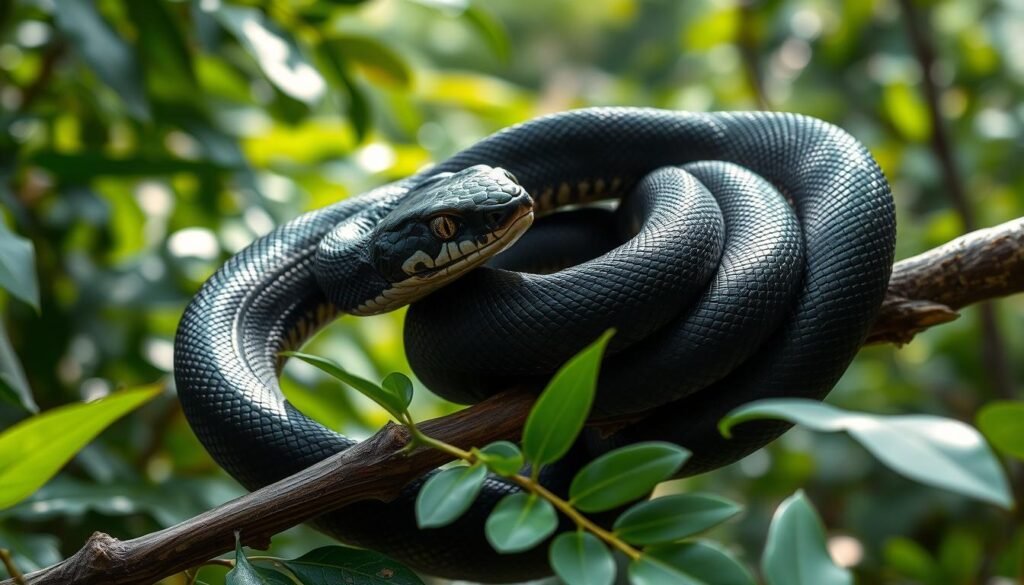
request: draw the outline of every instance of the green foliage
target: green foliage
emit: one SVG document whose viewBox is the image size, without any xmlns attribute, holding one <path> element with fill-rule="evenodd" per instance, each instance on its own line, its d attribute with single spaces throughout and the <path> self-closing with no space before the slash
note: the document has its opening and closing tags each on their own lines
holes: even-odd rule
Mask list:
<svg viewBox="0 0 1024 585">
<path fill-rule="evenodd" d="M 261 557 L 256 561 L 262 563 L 273 562 L 272 568 L 254 565 L 244 554 L 236 532 L 236 546 L 235 565 L 226 576 L 226 585 L 330 585 L 342 583 L 348 585 L 423 585 L 422 580 L 411 571 L 385 556 L 374 552 L 338 546 L 321 547 L 292 560 L 269 557 Z"/>
<path fill-rule="evenodd" d="M 0 323 L 0 400 L 13 404 L 29 412 L 34 413 L 38 412 L 38 408 L 33 397 L 21 365 L 12 347 L 6 331 Z"/>
<path fill-rule="evenodd" d="M 779 399 L 758 401 L 741 407 L 728 415 L 719 426 L 727 437 L 732 426 L 750 420 L 770 418 L 787 420 L 819 431 L 830 432 L 846 431 L 877 458 L 895 471 L 920 482 L 945 488 L 1008 508 L 1013 504 L 1008 482 L 1001 466 L 979 433 L 971 427 L 955 420 L 925 415 L 879 416 L 847 412 L 816 401 Z"/>
<path fill-rule="evenodd" d="M 536 402 L 527 419 L 523 433 L 523 450 L 526 460 L 537 467 L 558 460 L 569 450 L 581 430 L 589 413 L 595 391 L 598 372 L 604 349 L 614 332 L 610 330 L 581 351 L 558 370 Z"/>
<path fill-rule="evenodd" d="M 412 385 L 408 378 L 399 373 L 388 374 L 381 386 L 346 371 L 334 361 L 308 354 L 287 351 L 280 354 L 284 356 L 297 358 L 318 368 L 335 378 L 347 384 L 375 402 L 398 420 L 404 420 L 406 410 L 412 398 Z"/>
<path fill-rule="evenodd" d="M 238 533 L 236 533 L 235 565 L 227 574 L 225 578 L 225 585 L 279 585 L 291 582 L 285 576 L 273 571 L 260 570 L 252 565 L 244 554 Z"/>
<path fill-rule="evenodd" d="M 647 545 L 671 542 L 700 533 L 733 517 L 741 511 L 741 507 L 733 502 L 717 496 L 708 494 L 677 494 L 658 498 L 634 506 L 620 515 L 614 525 L 615 534 L 627 542 L 636 545 Z"/>
<path fill-rule="evenodd" d="M 557 527 L 558 520 L 555 510 L 549 502 L 532 494 L 518 493 L 507 496 L 500 501 L 488 518 L 485 526 L 487 539 L 496 550 L 503 553 L 513 553 L 529 550 L 551 535 Z"/>
<path fill-rule="evenodd" d="M 835 565 L 826 547 L 824 530 L 820 518 L 801 490 L 779 505 L 771 524 L 762 562 L 762 572 L 769 585 L 853 585 L 852 575 L 845 569 Z"/>
<path fill-rule="evenodd" d="M 0 220 L 0 287 L 16 297 L 29 304 L 39 311 L 39 293 L 37 280 L 35 274 L 35 253 L 32 243 L 12 232 Z"/>
<path fill-rule="evenodd" d="M 631 563 L 629 567 L 630 585 L 754 585 L 755 581 L 747 569 L 727 551 L 715 545 L 702 542 L 694 542 L 656 546 L 646 550 L 641 558 Z M 800 585 L 794 582 L 789 585 Z M 818 585 L 829 585 L 824 582 Z"/>
<path fill-rule="evenodd" d="M 1000 401 L 989 403 L 977 414 L 977 422 L 978 426 L 995 448 L 1018 459 L 1024 459 L 1024 403 L 1020 401 Z"/>
<path fill-rule="evenodd" d="M 563 533 L 552 542 L 549 552 L 550 564 L 555 573 L 568 585 L 611 585 L 614 581 L 616 573 L 616 566 L 610 551 L 598 538 L 587 532 L 577 531 Z"/>
<path fill-rule="evenodd" d="M 660 482 L 674 475 L 682 466 L 689 455 L 688 451 L 673 444 L 657 442 L 635 444 L 607 453 L 584 466 L 575 477 L 570 487 L 570 503 L 584 512 L 599 512 L 609 510 L 646 495 Z"/>
<path fill-rule="evenodd" d="M 338 546 L 330 546 L 316 549 L 294 560 L 284 560 L 280 563 L 304 585 L 332 585 L 338 583 L 357 585 L 423 585 L 422 581 L 411 571 L 385 556 L 375 552 Z"/>
<path fill-rule="evenodd" d="M 421 528 L 431 528 L 445 526 L 459 518 L 473 503 L 480 491 L 487 476 L 487 467 L 478 464 L 469 466 L 458 466 L 444 470 L 431 477 L 422 487 L 417 496 L 416 506 L 417 522 Z"/>
<path fill-rule="evenodd" d="M 55 21 L 82 58 L 103 81 L 123 100 L 128 111 L 137 118 L 145 120 L 150 118 L 150 109 L 143 87 L 142 67 L 133 48 L 121 38 L 101 16 L 92 0 L 71 3 L 54 12 Z"/>
<path fill-rule="evenodd" d="M 10 507 L 30 495 L 52 477 L 79 451 L 107 427 L 121 417 L 156 397 L 162 390 L 161 385 L 122 391 L 93 402 L 67 405 L 34 416 L 0 433 L 0 510 Z"/>
<path fill-rule="evenodd" d="M 497 441 L 475 451 L 475 455 L 493 472 L 502 476 L 511 476 L 519 472 L 524 463 L 524 458 L 518 446 L 508 441 Z"/>
</svg>

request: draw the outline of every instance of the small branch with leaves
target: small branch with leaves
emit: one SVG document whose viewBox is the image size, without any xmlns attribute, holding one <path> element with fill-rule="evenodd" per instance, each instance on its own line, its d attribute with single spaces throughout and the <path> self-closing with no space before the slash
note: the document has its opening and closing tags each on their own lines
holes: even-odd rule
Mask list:
<svg viewBox="0 0 1024 585">
<path fill-rule="evenodd" d="M 639 443 L 606 454 L 585 465 L 575 476 L 566 499 L 548 490 L 539 481 L 541 467 L 559 461 L 571 448 L 585 424 L 594 397 L 601 358 L 612 332 L 608 332 L 564 365 L 551 380 L 530 411 L 523 428 L 522 449 L 510 441 L 495 441 L 481 448 L 464 449 L 429 436 L 413 420 L 407 408 L 412 398 L 412 381 L 398 373 L 389 374 L 379 386 L 351 374 L 326 359 L 299 353 L 287 354 L 313 364 L 370 397 L 409 431 L 410 439 L 406 452 L 423 446 L 442 453 L 459 463 L 432 475 L 420 489 L 415 507 L 419 528 L 435 528 L 451 524 L 471 507 L 489 473 L 508 479 L 523 491 L 505 497 L 497 504 L 484 526 L 488 542 L 500 553 L 524 552 L 554 536 L 560 512 L 575 524 L 577 529 L 556 536 L 550 544 L 550 563 L 557 576 L 570 585 L 612 584 L 617 569 L 611 551 L 619 551 L 630 559 L 630 579 L 635 583 L 679 583 L 702 578 L 702 566 L 675 560 L 692 556 L 692 547 L 702 547 L 699 557 L 715 556 L 715 564 L 740 577 L 737 583 L 755 583 L 741 562 L 727 552 L 698 543 L 679 541 L 729 519 L 741 510 L 737 504 L 712 495 L 685 494 L 643 502 L 624 512 L 610 529 L 602 526 L 585 515 L 612 510 L 646 497 L 657 484 L 678 472 L 690 453 L 673 444 L 659 442 Z"/>
<path fill-rule="evenodd" d="M 58 564 L 24 576 L 29 584 L 147 584 L 203 564 L 235 547 L 236 530 L 245 544 L 265 548 L 275 533 L 361 499 L 392 500 L 409 481 L 455 459 L 462 464 L 434 475 L 421 495 L 420 524 L 442 523 L 458 516 L 458 501 L 450 494 L 471 488 L 485 472 L 509 477 L 525 490 L 509 506 L 549 507 L 569 517 L 580 529 L 556 538 L 558 559 L 597 558 L 586 570 L 607 574 L 606 551 L 616 549 L 633 559 L 634 571 L 685 571 L 701 558 L 711 566 L 737 566 L 716 544 L 678 542 L 679 535 L 700 531 L 681 520 L 687 507 L 710 507 L 727 518 L 735 512 L 721 501 L 699 502 L 694 494 L 664 497 L 637 505 L 607 529 L 587 520 L 590 497 L 582 497 L 579 487 L 565 499 L 543 493 L 533 474 L 519 475 L 519 457 L 541 465 L 549 456 L 534 446 L 531 409 L 544 411 L 544 397 L 534 407 L 534 395 L 525 388 L 510 389 L 458 413 L 426 422 L 414 422 L 406 413 L 411 387 L 403 376 L 391 375 L 379 385 L 345 378 L 346 372 L 335 366 L 337 377 L 383 403 L 400 424 L 390 424 L 371 438 L 293 476 L 166 529 L 123 542 L 98 532 L 75 555 Z M 957 309 L 977 302 L 1024 291 L 1024 218 L 979 231 L 895 265 L 888 295 L 868 341 L 905 343 L 923 329 L 957 318 Z M 932 440 L 937 456 L 957 467 L 956 471 L 908 466 L 892 447 L 876 451 L 882 460 L 905 475 L 1004 506 L 1008 500 L 1002 474 L 985 443 L 970 426 L 947 420 L 917 422 L 877 416 L 865 424 L 835 408 L 803 416 L 814 404 L 760 405 L 742 409 L 733 418 L 778 416 L 820 431 L 846 431 L 871 450 L 875 437 L 864 429 L 906 430 L 921 423 L 944 425 L 939 432 L 919 428 L 915 437 Z M 825 536 L 809 502 L 799 493 L 779 506 L 761 567 L 770 585 L 786 582 L 786 568 L 798 565 L 785 559 L 795 549 L 785 543 L 794 530 Z M 672 517 L 673 541 L 659 545 L 626 529 L 633 522 L 642 525 L 645 517 Z M 514 540 L 510 535 L 540 542 L 548 536 L 543 529 L 510 529 L 502 520 L 493 521 L 506 530 L 491 537 L 500 547 Z M 648 454 L 668 478 L 683 451 L 654 448 Z M 600 458 L 582 470 L 603 478 L 616 461 Z M 939 439 L 973 437 L 973 451 L 960 443 L 945 451 Z M 256 561 L 257 569 L 270 570 L 302 561 Z M 820 549 L 808 553 L 820 563 L 831 563 L 822 539 Z M 989 464 L 960 466 L 953 453 Z M 823 564 L 825 574 L 844 576 L 845 570 Z M 581 418 L 572 424 L 560 423 L 562 429 L 584 424 Z M 512 443 L 523 438 L 523 453 Z M 380 570 L 396 571 L 393 561 Z M 2 443 L 17 427 L 0 435 Z M 572 568 L 554 567 L 567 576 Z M 942 480 L 967 478 L 960 484 Z M 60 416 L 77 416 L 76 410 Z"/>
</svg>

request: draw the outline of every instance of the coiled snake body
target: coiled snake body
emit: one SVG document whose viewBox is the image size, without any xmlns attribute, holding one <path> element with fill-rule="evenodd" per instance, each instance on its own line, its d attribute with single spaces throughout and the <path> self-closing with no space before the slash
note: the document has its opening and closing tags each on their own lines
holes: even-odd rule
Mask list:
<svg viewBox="0 0 1024 585">
<path fill-rule="evenodd" d="M 893 259 L 895 224 L 889 185 L 865 148 L 835 126 L 803 116 L 768 113 L 692 114 L 649 109 L 597 108 L 546 116 L 499 132 L 419 175 L 307 214 L 277 228 L 234 257 L 203 286 L 181 320 L 175 346 L 175 375 L 179 395 L 191 426 L 218 463 L 250 490 L 277 481 L 354 444 L 301 414 L 284 399 L 277 384 L 280 350 L 298 345 L 339 310 L 360 313 L 383 311 L 416 300 L 406 318 L 406 346 L 413 369 L 432 390 L 461 403 L 475 400 L 514 381 L 546 379 L 565 360 L 612 325 L 618 329 L 603 367 L 594 413 L 607 417 L 652 409 L 653 414 L 607 437 L 586 435 L 564 465 L 551 467 L 544 479 L 554 490 L 564 489 L 578 463 L 614 446 L 650 439 L 672 441 L 694 451 L 685 474 L 725 465 L 769 442 L 787 427 L 770 423 L 747 423 L 727 441 L 715 429 L 722 414 L 753 399 L 785 396 L 823 398 L 852 360 L 883 298 Z M 318 518 L 317 526 L 344 541 L 381 551 L 429 574 L 490 582 L 525 580 L 548 572 L 543 548 L 513 556 L 494 553 L 483 536 L 483 522 L 497 501 L 518 488 L 491 478 L 467 515 L 448 527 L 419 532 L 412 513 L 418 481 L 395 502 L 363 502 Z M 608 198 L 623 200 L 614 213 L 592 208 L 549 214 L 554 208 Z"/>
</svg>

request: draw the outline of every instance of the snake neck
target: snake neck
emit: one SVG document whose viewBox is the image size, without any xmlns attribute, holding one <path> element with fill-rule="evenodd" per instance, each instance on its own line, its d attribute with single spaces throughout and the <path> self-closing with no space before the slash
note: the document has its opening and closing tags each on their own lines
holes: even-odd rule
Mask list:
<svg viewBox="0 0 1024 585">
<path fill-rule="evenodd" d="M 375 299 L 392 286 L 372 264 L 370 253 L 372 228 L 375 222 L 373 217 L 357 216 L 344 222 L 326 235 L 324 240 L 331 240 L 332 246 L 320 246 L 317 251 L 315 260 L 318 267 L 316 275 L 320 287 L 332 300 L 336 307 L 349 313 L 360 314 L 359 308 L 369 299 Z"/>
</svg>

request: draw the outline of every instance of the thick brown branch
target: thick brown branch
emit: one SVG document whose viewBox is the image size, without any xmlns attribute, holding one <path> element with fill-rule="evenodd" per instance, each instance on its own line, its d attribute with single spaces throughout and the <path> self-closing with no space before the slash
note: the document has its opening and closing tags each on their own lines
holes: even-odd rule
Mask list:
<svg viewBox="0 0 1024 585">
<path fill-rule="evenodd" d="M 868 341 L 872 343 L 879 342 L 907 343 L 917 333 L 929 327 L 953 320 L 958 316 L 957 310 L 968 305 L 1024 291 L 1024 217 L 991 228 L 974 231 L 937 248 L 897 263 L 894 267 L 886 299 Z"/>
<path fill-rule="evenodd" d="M 97 532 L 78 553 L 59 564 L 25 576 L 29 584 L 149 584 L 233 549 L 233 531 L 240 530 L 245 544 L 266 548 L 272 535 L 334 509 L 359 500 L 393 498 L 405 483 L 444 462 L 446 457 L 437 451 L 421 449 L 405 455 L 401 451 L 409 442 L 405 429 L 390 424 L 369 440 L 289 478 L 225 504 L 175 526 L 128 541 L 121 541 Z M 943 246 L 898 263 L 894 268 L 887 298 L 869 340 L 873 342 L 907 342 L 916 333 L 928 327 L 955 319 L 959 308 L 983 300 L 1024 291 L 1024 218 L 970 234 Z M 455 414 L 424 423 L 421 428 L 427 435 L 466 448 L 502 439 L 517 440 L 533 399 L 524 389 L 513 389 Z M 14 585 L 9 579 L 0 585 Z"/>
</svg>

